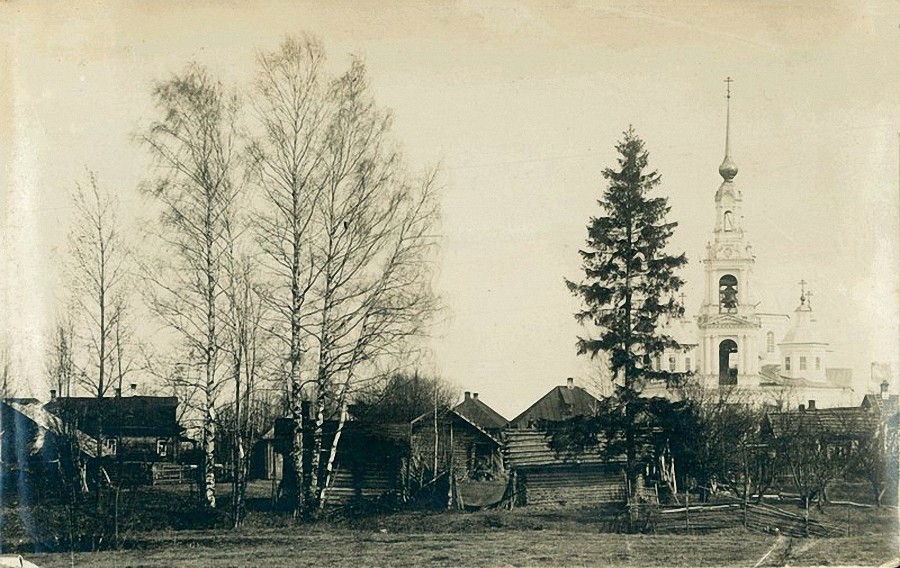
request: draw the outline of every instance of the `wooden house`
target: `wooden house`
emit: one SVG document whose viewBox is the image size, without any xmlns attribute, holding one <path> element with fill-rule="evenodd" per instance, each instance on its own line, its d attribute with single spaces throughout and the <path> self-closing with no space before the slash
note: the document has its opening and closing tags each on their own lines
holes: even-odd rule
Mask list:
<svg viewBox="0 0 900 568">
<path fill-rule="evenodd" d="M 395 501 L 404 499 L 407 460 L 409 453 L 409 428 L 407 424 L 370 424 L 350 419 L 343 426 L 333 467 L 332 480 L 326 491 L 326 504 L 332 506 L 345 505 L 359 502 L 384 500 Z M 291 457 L 294 430 L 292 419 L 280 418 L 275 421 L 274 434 L 274 451 L 280 455 L 281 477 L 278 493 L 283 499 L 290 500 L 296 493 L 296 476 Z M 323 438 L 321 464 L 326 465 L 338 424 L 337 420 L 327 420 L 323 426 Z M 311 467 L 313 446 L 312 421 L 309 420 L 304 435 L 304 468 L 308 473 Z"/>
<path fill-rule="evenodd" d="M 607 463 L 596 447 L 574 455 L 555 452 L 549 445 L 549 439 L 543 431 L 537 429 L 525 430 L 509 429 L 506 434 L 504 455 L 510 474 L 508 495 L 513 506 L 579 506 L 624 503 L 626 499 L 626 489 L 624 471 L 621 463 Z"/>
<path fill-rule="evenodd" d="M 47 412 L 57 417 L 70 428 L 74 428 L 95 440 L 99 439 L 102 444 L 98 453 L 105 459 L 128 463 L 152 464 L 161 463 L 177 463 L 183 447 L 182 440 L 183 428 L 178 424 L 177 415 L 178 398 L 174 397 L 144 396 L 117 396 L 111 397 L 55 397 L 43 407 Z"/>
<path fill-rule="evenodd" d="M 575 454 L 556 453 L 550 446 L 550 439 L 543 426 L 581 416 L 591 416 L 597 412 L 600 401 L 584 389 L 575 385 L 573 379 L 569 378 L 566 385 L 554 388 L 511 421 L 505 436 L 503 451 L 507 468 L 510 474 L 508 496 L 513 505 L 572 506 L 624 503 L 626 498 L 625 479 L 621 463 L 607 463 L 597 447 Z"/>
<path fill-rule="evenodd" d="M 33 399 L 10 398 L 0 401 L 0 486 L 8 488 L 3 494 L 3 498 L 15 496 L 21 503 L 40 498 L 40 493 L 59 486 L 61 479 L 78 480 L 88 461 L 96 456 L 97 441 L 79 430 L 68 427 L 56 416 L 47 412 L 40 401 Z"/>
<path fill-rule="evenodd" d="M 452 471 L 456 478 L 462 480 L 490 480 L 503 476 L 502 432 L 509 422 L 478 398 L 478 393 L 466 392 L 463 401 L 449 410 L 424 414 L 411 421 L 411 440 L 413 467 L 420 477 L 427 479 L 442 475 Z"/>
<path fill-rule="evenodd" d="M 798 409 L 786 411 L 770 411 L 764 416 L 762 428 L 766 435 L 775 438 L 804 436 L 816 440 L 820 443 L 838 449 L 875 435 L 880 427 L 880 414 L 867 407 L 865 400 L 860 407 L 838 407 L 821 409 L 817 408 L 814 400 L 810 400 L 807 405 L 799 405 Z"/>
</svg>

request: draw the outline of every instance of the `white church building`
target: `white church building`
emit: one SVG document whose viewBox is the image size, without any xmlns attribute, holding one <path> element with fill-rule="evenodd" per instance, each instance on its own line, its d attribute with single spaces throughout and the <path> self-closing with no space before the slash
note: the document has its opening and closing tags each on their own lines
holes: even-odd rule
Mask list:
<svg viewBox="0 0 900 568">
<path fill-rule="evenodd" d="M 811 296 L 802 280 L 798 306 L 791 315 L 757 312 L 761 300 L 755 295 L 753 271 L 755 257 L 743 227 L 743 193 L 734 179 L 739 171 L 730 153 L 730 92 L 729 88 L 726 127 L 725 157 L 718 170 L 723 180 L 715 194 L 716 215 L 712 241 L 708 243 L 704 260 L 704 296 L 699 311 L 693 318 L 686 317 L 668 323 L 663 331 L 674 337 L 682 346 L 682 351 L 665 353 L 655 363 L 676 372 L 693 371 L 696 379 L 706 389 L 730 389 L 759 403 L 793 407 L 802 404 L 818 407 L 849 406 L 859 404 L 853 392 L 851 370 L 830 368 L 828 364 L 829 345 L 824 338 L 811 303 Z M 650 384 L 644 389 L 645 396 L 666 394 L 664 385 Z"/>
</svg>

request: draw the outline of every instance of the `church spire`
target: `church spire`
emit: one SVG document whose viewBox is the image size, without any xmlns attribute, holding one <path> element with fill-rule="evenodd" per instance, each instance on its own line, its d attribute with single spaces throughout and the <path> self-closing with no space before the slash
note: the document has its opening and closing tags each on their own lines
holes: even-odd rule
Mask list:
<svg viewBox="0 0 900 568">
<path fill-rule="evenodd" d="M 727 99 L 726 122 L 725 156 L 722 163 L 719 167 L 719 172 L 725 182 L 729 182 L 738 174 L 738 169 L 731 157 L 730 148 L 730 84 L 734 81 L 729 75 L 725 81 L 727 88 L 726 101 Z"/>
</svg>

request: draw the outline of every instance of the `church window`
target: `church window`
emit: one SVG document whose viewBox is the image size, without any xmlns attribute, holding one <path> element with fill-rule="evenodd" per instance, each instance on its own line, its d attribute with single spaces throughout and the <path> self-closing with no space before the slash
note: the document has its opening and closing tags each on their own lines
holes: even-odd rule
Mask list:
<svg viewBox="0 0 900 568">
<path fill-rule="evenodd" d="M 766 336 L 766 348 L 768 353 L 773 353 L 775 346 L 774 333 L 771 331 L 769 331 Z"/>
<path fill-rule="evenodd" d="M 676 370 L 676 359 L 674 356 L 670 356 L 668 360 L 669 367 L 669 371 L 671 372 L 675 372 Z"/>
<path fill-rule="evenodd" d="M 733 275 L 727 274 L 720 278 L 719 283 L 720 312 L 732 312 L 736 311 L 738 302 L 738 281 Z"/>
<path fill-rule="evenodd" d="M 817 371 L 821 369 L 821 359 L 820 357 L 816 357 L 815 362 L 815 368 Z"/>
<path fill-rule="evenodd" d="M 786 371 L 790 371 L 791 369 L 791 360 L 790 356 L 785 358 L 784 367 Z"/>
<path fill-rule="evenodd" d="M 691 365 L 691 358 L 686 356 L 685 361 L 685 370 L 686 372 L 690 372 L 692 370 Z"/>
<path fill-rule="evenodd" d="M 731 211 L 725 211 L 724 215 L 723 224 L 724 231 L 729 232 L 733 231 L 734 229 L 733 215 Z"/>
<path fill-rule="evenodd" d="M 801 356 L 800 358 L 799 356 L 799 370 L 806 370 L 807 368 L 807 359 L 805 356 Z"/>
</svg>

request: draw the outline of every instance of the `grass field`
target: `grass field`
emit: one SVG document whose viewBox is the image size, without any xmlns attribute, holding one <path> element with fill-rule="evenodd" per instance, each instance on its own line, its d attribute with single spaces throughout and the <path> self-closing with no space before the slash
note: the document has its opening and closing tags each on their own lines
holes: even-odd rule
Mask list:
<svg viewBox="0 0 900 568">
<path fill-rule="evenodd" d="M 222 566 L 525 566 L 756 566 L 878 565 L 898 555 L 898 509 L 832 505 L 811 515 L 841 529 L 842 536 L 830 538 L 790 538 L 746 530 L 740 527 L 702 535 L 641 535 L 610 532 L 608 511 L 597 509 L 548 509 L 484 510 L 471 513 L 406 511 L 352 518 L 334 517 L 315 524 L 294 523 L 289 514 L 252 509 L 242 530 L 234 531 L 218 526 L 204 530 L 181 529 L 183 518 L 176 505 L 190 511 L 191 496 L 183 487 L 154 490 L 152 500 L 144 496 L 137 519 L 128 532 L 125 550 L 100 552 L 37 554 L 26 543 L 17 547 L 25 558 L 43 567 L 82 566 L 112 567 L 165 566 L 205 567 Z M 28 538 L 15 516 L 6 510 L 0 533 L 5 552 L 13 542 L 9 537 Z M 258 487 L 253 492 L 262 503 L 267 488 Z M 796 504 L 785 503 L 778 506 L 797 511 Z"/>
<path fill-rule="evenodd" d="M 192 567 L 235 566 L 336 566 L 590 566 L 613 567 L 644 566 L 753 566 L 771 551 L 759 566 L 878 565 L 898 554 L 896 537 L 883 532 L 897 510 L 888 508 L 864 527 L 859 527 L 856 536 L 821 539 L 792 539 L 737 529 L 705 535 L 629 535 L 597 532 L 586 512 L 530 511 L 428 514 L 406 513 L 369 518 L 352 524 L 296 525 L 286 519 L 281 527 L 263 527 L 251 522 L 242 531 L 172 531 L 144 536 L 135 542 L 136 549 L 95 553 L 25 555 L 42 567 L 84 566 L 109 567 L 176 566 Z"/>
<path fill-rule="evenodd" d="M 738 534 L 716 537 L 714 546 L 707 538 L 659 537 L 630 535 L 590 534 L 549 531 L 530 532 L 497 530 L 479 534 L 451 533 L 366 533 L 359 531 L 308 531 L 288 533 L 268 530 L 236 535 L 180 535 L 168 541 L 161 540 L 145 550 L 75 555 L 75 565 L 103 567 L 123 566 L 264 566 L 268 567 L 309 566 L 637 566 L 655 565 L 676 566 L 746 566 L 747 562 L 734 559 L 759 558 L 769 549 L 772 539 L 761 535 Z M 68 555 L 35 556 L 34 562 L 47 567 L 68 566 Z"/>
<path fill-rule="evenodd" d="M 453 533 L 368 533 L 360 531 L 277 531 L 269 529 L 232 534 L 199 533 L 166 535 L 138 550 L 75 554 L 74 566 L 111 567 L 181 566 L 185 567 L 258 566 L 274 567 L 311 566 L 357 567 L 362 566 L 590 566 L 616 567 L 643 566 L 753 566 L 774 546 L 776 550 L 760 566 L 855 565 L 878 565 L 896 554 L 896 548 L 878 537 L 855 537 L 823 540 L 801 539 L 779 543 L 775 537 L 738 531 L 704 536 L 665 536 L 575 533 L 552 531 L 533 532 L 498 530 L 477 534 Z M 72 559 L 65 553 L 29 557 L 34 563 L 48 568 L 69 566 Z"/>
</svg>

